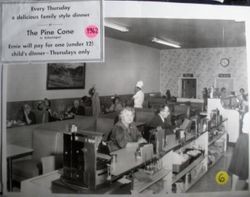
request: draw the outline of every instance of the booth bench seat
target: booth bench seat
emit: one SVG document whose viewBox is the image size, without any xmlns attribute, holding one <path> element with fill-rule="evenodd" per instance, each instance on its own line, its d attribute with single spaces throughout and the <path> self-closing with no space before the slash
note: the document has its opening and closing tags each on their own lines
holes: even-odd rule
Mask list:
<svg viewBox="0 0 250 197">
<path fill-rule="evenodd" d="M 13 163 L 13 179 L 19 181 L 36 176 L 43 173 L 42 172 L 41 158 L 51 155 L 55 155 L 59 157 L 63 152 L 63 141 L 62 132 L 59 132 L 55 130 L 37 129 L 36 128 L 33 132 L 33 147 L 32 147 L 34 151 L 31 159 L 24 160 L 20 160 Z M 60 166 L 61 160 L 62 158 L 59 159 L 56 163 L 56 167 L 59 168 Z"/>
<path fill-rule="evenodd" d="M 13 163 L 13 179 L 19 181 L 33 177 L 38 175 L 44 172 L 44 169 L 42 169 L 42 160 L 47 157 L 53 155 L 55 160 L 54 164 L 56 170 L 62 166 L 63 144 L 63 132 L 67 130 L 71 124 L 75 124 L 80 130 L 93 131 L 102 132 L 106 137 L 111 130 L 114 124 L 114 120 L 113 117 L 117 116 L 117 114 L 112 114 L 112 119 L 111 117 L 100 117 L 96 119 L 92 116 L 79 116 L 75 117 L 75 119 L 51 122 L 41 124 L 11 128 L 7 129 L 7 139 L 9 144 L 14 144 L 30 148 L 33 148 L 34 151 L 31 159 L 21 160 L 17 161 Z M 154 115 L 156 110 L 149 109 L 141 110 L 137 108 L 135 118 L 137 122 L 142 122 L 147 123 Z"/>
<path fill-rule="evenodd" d="M 31 159 L 19 160 L 13 163 L 13 179 L 17 181 L 21 181 L 38 175 L 43 173 L 44 169 L 42 167 L 42 159 L 52 155 L 54 156 L 54 166 L 56 170 L 62 167 L 63 155 L 63 132 L 65 131 L 69 124 L 76 124 L 80 130 L 84 130 L 101 132 L 105 135 L 110 132 L 113 126 L 114 122 L 112 119 L 102 118 L 86 117 L 88 118 L 77 118 L 71 121 L 63 121 L 57 122 L 53 124 L 47 123 L 42 126 L 34 128 L 32 132 L 32 147 L 34 151 Z"/>
</svg>

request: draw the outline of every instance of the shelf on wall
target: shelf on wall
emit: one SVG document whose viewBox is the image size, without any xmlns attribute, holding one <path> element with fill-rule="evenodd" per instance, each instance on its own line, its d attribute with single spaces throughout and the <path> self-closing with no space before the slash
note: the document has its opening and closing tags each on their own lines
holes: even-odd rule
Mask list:
<svg viewBox="0 0 250 197">
<path fill-rule="evenodd" d="M 219 154 L 219 155 L 216 159 L 212 164 L 208 165 L 208 169 L 210 169 L 224 156 L 224 154 Z"/>
<path fill-rule="evenodd" d="M 212 144 L 216 141 L 220 139 L 225 133 L 226 135 L 226 132 L 224 132 L 220 134 L 215 137 L 211 140 L 210 140 L 208 145 L 210 146 Z"/>
<path fill-rule="evenodd" d="M 219 124 L 218 122 L 218 124 L 213 126 L 210 128 L 209 127 L 209 130 L 208 130 L 207 128 L 206 131 L 202 131 L 201 133 L 208 131 L 208 133 L 210 129 L 211 130 L 214 129 L 216 129 L 222 125 L 222 124 L 228 120 L 228 118 L 223 119 Z"/>
<path fill-rule="evenodd" d="M 190 185 L 189 183 L 186 189 L 185 187 L 185 192 L 189 189 L 196 183 L 197 183 L 198 180 L 201 180 L 199 179 L 207 173 L 207 171 L 203 171 L 195 180 L 191 181 Z"/>
<path fill-rule="evenodd" d="M 206 156 L 202 155 L 199 157 L 188 166 L 183 170 L 179 173 L 177 175 L 173 176 L 172 184 L 179 180 L 181 178 L 187 173 L 200 163 L 201 163 L 202 160 L 206 158 L 204 157 Z"/>
<path fill-rule="evenodd" d="M 137 182 L 133 184 L 136 184 L 136 186 L 134 185 L 133 191 L 134 190 L 135 190 L 139 193 L 143 192 L 146 189 L 152 185 L 166 176 L 170 173 L 171 173 L 171 170 L 162 169 L 150 176 L 148 177 L 153 181 L 148 182 L 136 181 Z"/>
</svg>

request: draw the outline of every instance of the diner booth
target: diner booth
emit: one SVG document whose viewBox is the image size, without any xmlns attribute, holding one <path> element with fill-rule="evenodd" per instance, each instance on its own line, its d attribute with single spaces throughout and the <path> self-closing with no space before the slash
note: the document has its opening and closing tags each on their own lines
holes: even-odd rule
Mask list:
<svg viewBox="0 0 250 197">
<path fill-rule="evenodd" d="M 25 195 L 41 194 L 45 196 L 63 194 L 175 194 L 193 192 L 211 192 L 212 188 L 219 192 L 230 192 L 232 186 L 229 180 L 224 188 L 213 182 L 211 187 L 203 181 L 208 177 L 217 178 L 213 171 L 227 170 L 233 148 L 241 131 L 241 121 L 242 115 L 237 108 L 230 108 L 223 105 L 220 95 L 211 95 L 212 87 L 219 89 L 225 86 L 231 91 L 238 92 L 240 88 L 249 89 L 247 64 L 249 56 L 246 46 L 249 42 L 249 24 L 245 23 L 246 18 L 241 22 L 236 22 L 227 15 L 217 19 L 211 16 L 203 16 L 193 11 L 194 18 L 183 12 L 182 6 L 172 7 L 173 3 L 133 2 L 125 2 L 107 1 L 105 5 L 105 23 L 113 23 L 122 24 L 129 29 L 127 33 L 122 33 L 105 25 L 105 63 L 71 63 L 83 68 L 84 87 L 80 89 L 48 89 L 48 72 L 54 65 L 50 62 L 20 65 L 16 64 L 3 65 L 5 92 L 3 99 L 7 105 L 3 107 L 5 121 L 4 126 L 6 140 L 5 183 L 4 187 L 7 192 L 21 192 Z M 168 135 L 154 130 L 152 140 L 145 143 L 131 143 L 124 148 L 110 152 L 105 145 L 105 141 L 119 118 L 119 111 L 108 112 L 114 97 L 119 97 L 123 107 L 128 106 L 133 107 L 132 99 L 136 82 L 143 80 L 144 103 L 142 108 L 135 108 L 134 124 L 144 137 L 148 131 L 148 124 L 163 105 L 168 105 L 170 113 L 168 118 L 174 131 Z M 181 47 L 177 49 L 151 41 L 156 32 L 159 36 L 167 35 L 180 41 Z M 36 123 L 28 125 L 18 117 L 25 103 L 29 105 L 36 118 Z M 93 114 L 93 105 L 88 91 L 94 86 L 99 95 L 100 103 L 100 115 Z M 196 5 L 201 10 L 214 9 L 215 14 L 232 11 L 229 7 Z M 84 114 L 72 115 L 69 112 L 77 99 L 84 110 Z M 49 102 L 49 110 L 39 109 L 47 98 Z M 223 79 L 228 77 L 233 80 L 233 86 L 223 83 Z M 185 5 L 189 14 L 194 7 Z M 241 14 L 249 15 L 244 8 Z M 221 162 L 228 162 L 222 168 Z M 124 8 L 130 11 L 124 14 Z M 179 18 L 176 13 L 183 13 Z M 225 59 L 231 61 L 224 64 Z M 134 7 L 140 8 L 140 13 Z M 204 93 L 204 87 L 209 91 Z M 172 93 L 169 98 L 167 92 Z M 154 9 L 159 10 L 152 13 Z"/>
</svg>

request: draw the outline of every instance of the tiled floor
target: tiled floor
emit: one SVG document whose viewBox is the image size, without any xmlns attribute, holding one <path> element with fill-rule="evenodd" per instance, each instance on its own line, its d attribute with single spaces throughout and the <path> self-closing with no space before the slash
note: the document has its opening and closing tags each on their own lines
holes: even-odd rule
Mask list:
<svg viewBox="0 0 250 197">
<path fill-rule="evenodd" d="M 230 176 L 228 182 L 224 185 L 220 185 L 216 183 L 215 179 L 216 175 L 217 172 L 223 170 L 223 171 L 227 171 L 231 159 L 233 147 L 228 147 L 228 149 L 224 156 L 219 160 L 217 164 L 210 169 L 208 171 L 192 188 L 188 191 L 188 193 L 203 192 L 222 191 L 231 191 L 231 178 Z"/>
</svg>

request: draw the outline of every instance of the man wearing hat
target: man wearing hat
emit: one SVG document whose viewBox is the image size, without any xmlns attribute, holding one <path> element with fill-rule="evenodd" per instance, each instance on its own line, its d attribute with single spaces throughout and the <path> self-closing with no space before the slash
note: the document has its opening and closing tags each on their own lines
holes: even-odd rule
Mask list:
<svg viewBox="0 0 250 197">
<path fill-rule="evenodd" d="M 138 81 L 136 84 L 136 90 L 135 90 L 136 92 L 134 96 L 133 97 L 134 103 L 134 107 L 137 108 L 143 108 L 144 96 L 144 94 L 142 90 L 143 85 L 143 81 Z"/>
</svg>

